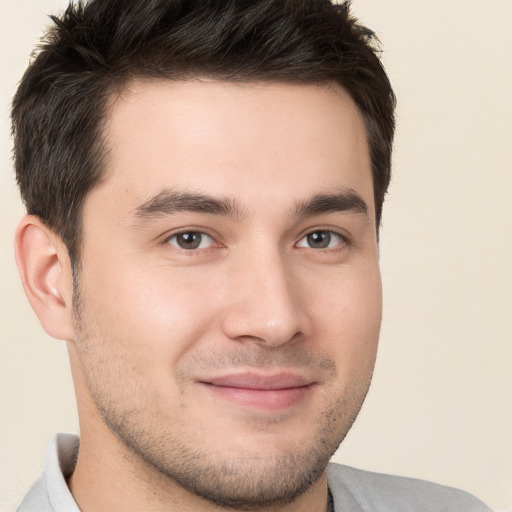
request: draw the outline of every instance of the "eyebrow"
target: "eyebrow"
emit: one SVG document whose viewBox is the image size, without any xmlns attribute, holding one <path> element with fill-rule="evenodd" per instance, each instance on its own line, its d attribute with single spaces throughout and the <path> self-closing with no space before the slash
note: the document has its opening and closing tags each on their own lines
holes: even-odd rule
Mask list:
<svg viewBox="0 0 512 512">
<path fill-rule="evenodd" d="M 173 191 L 165 189 L 146 201 L 135 209 L 135 217 L 142 223 L 164 216 L 188 212 L 226 216 L 238 219 L 243 219 L 244 211 L 235 199 L 223 197 L 218 198 L 200 193 L 196 193 Z M 352 189 L 348 189 L 338 193 L 330 194 L 318 194 L 307 200 L 298 203 L 292 212 L 295 217 L 310 217 L 327 213 L 344 212 L 352 212 L 365 215 L 369 219 L 367 204 L 361 196 Z"/>
<path fill-rule="evenodd" d="M 243 209 L 238 205 L 236 201 L 228 198 L 217 198 L 210 196 L 197 193 L 181 192 L 167 190 L 163 190 L 136 208 L 135 215 L 138 220 L 144 222 L 163 216 L 187 212 L 192 212 L 241 218 L 243 215 Z"/>
<path fill-rule="evenodd" d="M 309 199 L 298 204 L 295 211 L 295 216 L 305 217 L 338 212 L 350 212 L 362 214 L 369 219 L 369 210 L 368 206 L 362 197 L 352 189 L 348 189 L 338 193 L 330 194 L 318 194 Z"/>
</svg>

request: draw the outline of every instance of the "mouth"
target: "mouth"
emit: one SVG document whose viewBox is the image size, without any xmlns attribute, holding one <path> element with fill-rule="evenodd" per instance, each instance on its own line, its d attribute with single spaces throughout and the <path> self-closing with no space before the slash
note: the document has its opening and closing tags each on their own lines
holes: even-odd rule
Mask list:
<svg viewBox="0 0 512 512">
<path fill-rule="evenodd" d="M 289 408 L 303 401 L 312 391 L 316 384 L 313 380 L 297 374 L 287 372 L 268 375 L 251 372 L 247 372 L 209 378 L 197 381 L 201 386 L 215 397 L 243 407 L 271 411 Z"/>
</svg>

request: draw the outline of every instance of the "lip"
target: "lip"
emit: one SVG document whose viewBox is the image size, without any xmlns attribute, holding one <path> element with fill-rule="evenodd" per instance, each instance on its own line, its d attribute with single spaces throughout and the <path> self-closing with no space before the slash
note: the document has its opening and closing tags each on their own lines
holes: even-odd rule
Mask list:
<svg viewBox="0 0 512 512">
<path fill-rule="evenodd" d="M 219 398 L 243 407 L 272 411 L 289 408 L 303 401 L 311 392 L 315 385 L 314 381 L 302 375 L 286 372 L 268 375 L 252 372 L 246 372 L 219 376 L 198 380 L 199 384 L 213 395 Z"/>
</svg>

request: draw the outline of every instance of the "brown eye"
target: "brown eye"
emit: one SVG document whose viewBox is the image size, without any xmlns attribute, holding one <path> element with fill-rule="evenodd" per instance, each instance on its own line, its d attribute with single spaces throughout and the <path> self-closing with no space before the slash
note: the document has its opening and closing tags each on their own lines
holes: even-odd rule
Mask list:
<svg viewBox="0 0 512 512">
<path fill-rule="evenodd" d="M 324 230 L 320 230 L 309 233 L 301 239 L 297 245 L 299 247 L 305 247 L 313 249 L 325 249 L 337 246 L 343 242 L 343 237 L 340 235 L 331 231 Z"/>
<path fill-rule="evenodd" d="M 188 232 L 183 232 L 173 235 L 168 239 L 168 243 L 177 247 L 184 250 L 189 250 L 204 249 L 210 247 L 213 243 L 213 239 L 208 235 L 204 233 L 193 231 Z"/>
</svg>

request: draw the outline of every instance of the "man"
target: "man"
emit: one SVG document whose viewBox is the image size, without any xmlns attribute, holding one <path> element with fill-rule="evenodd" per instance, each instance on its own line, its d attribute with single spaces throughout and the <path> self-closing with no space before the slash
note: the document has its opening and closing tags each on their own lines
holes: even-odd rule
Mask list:
<svg viewBox="0 0 512 512">
<path fill-rule="evenodd" d="M 395 97 L 377 56 L 373 35 L 352 18 L 347 7 L 324 1 L 96 0 L 69 8 L 50 31 L 38 55 L 23 77 L 12 107 L 17 178 L 28 212 L 16 231 L 16 254 L 25 291 L 46 332 L 68 344 L 80 420 L 80 438 L 58 435 L 49 446 L 45 471 L 20 506 L 19 511 L 168 510 L 353 511 L 380 510 L 485 511 L 485 505 L 463 492 L 425 482 L 369 473 L 328 463 L 358 414 L 371 380 L 381 320 L 381 294 L 377 239 L 383 201 L 389 181 Z"/>
</svg>

